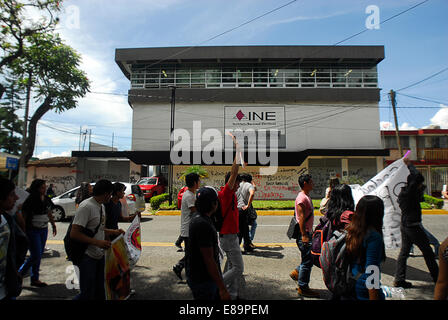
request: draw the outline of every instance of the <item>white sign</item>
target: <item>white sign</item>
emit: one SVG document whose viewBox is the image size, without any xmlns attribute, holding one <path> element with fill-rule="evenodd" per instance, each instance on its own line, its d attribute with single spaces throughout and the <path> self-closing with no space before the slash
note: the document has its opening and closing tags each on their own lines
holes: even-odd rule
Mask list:
<svg viewBox="0 0 448 320">
<path fill-rule="evenodd" d="M 365 195 L 376 195 L 384 201 L 385 211 L 383 222 L 383 233 L 385 245 L 387 249 L 395 249 L 401 247 L 401 233 L 400 229 L 401 225 L 401 210 L 398 204 L 398 196 L 407 181 L 407 178 L 410 172 L 402 158 L 394 162 L 384 169 L 362 186 L 356 185 L 351 185 L 355 204 Z"/>
<path fill-rule="evenodd" d="M 140 219 L 137 214 L 133 220 L 131 224 L 125 233 L 125 242 L 127 246 L 130 268 L 132 269 L 137 263 L 140 257 L 142 248 L 141 245 Z"/>
</svg>

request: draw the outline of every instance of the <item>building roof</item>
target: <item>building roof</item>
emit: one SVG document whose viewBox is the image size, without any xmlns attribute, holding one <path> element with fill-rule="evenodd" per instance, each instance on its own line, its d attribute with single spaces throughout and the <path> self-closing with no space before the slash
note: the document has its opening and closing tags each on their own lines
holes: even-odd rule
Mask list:
<svg viewBox="0 0 448 320">
<path fill-rule="evenodd" d="M 28 162 L 27 167 L 75 167 L 77 164 L 77 158 L 75 157 L 52 157 L 54 158 L 49 158 L 45 159 L 32 161 Z"/>
<path fill-rule="evenodd" d="M 407 136 L 420 135 L 448 135 L 448 129 L 419 129 L 417 130 L 399 130 L 399 135 Z M 386 136 L 394 136 L 396 135 L 396 131 L 394 130 L 381 130 L 381 135 Z"/>
<path fill-rule="evenodd" d="M 164 47 L 142 48 L 126 48 L 116 49 L 115 60 L 128 79 L 130 75 L 129 65 L 140 63 L 152 63 L 156 64 L 177 62 L 175 63 L 198 62 L 221 63 L 226 62 L 276 62 L 280 61 L 301 63 L 314 62 L 339 63 L 337 64 L 352 63 L 362 63 L 374 66 L 384 59 L 384 46 L 200 46 L 194 47 Z"/>
</svg>

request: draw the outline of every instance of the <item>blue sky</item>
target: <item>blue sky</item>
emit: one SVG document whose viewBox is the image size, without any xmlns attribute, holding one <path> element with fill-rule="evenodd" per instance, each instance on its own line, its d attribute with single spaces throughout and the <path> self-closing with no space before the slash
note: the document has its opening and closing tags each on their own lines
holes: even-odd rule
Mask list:
<svg viewBox="0 0 448 320">
<path fill-rule="evenodd" d="M 384 20 L 417 4 L 423 0 L 368 0 L 340 0 L 336 1 L 310 0 L 297 1 L 282 9 L 206 43 L 203 41 L 289 2 L 289 0 L 207 0 L 66 0 L 58 31 L 66 42 L 83 56 L 82 68 L 92 82 L 91 92 L 79 102 L 78 108 L 59 114 L 49 112 L 43 118 L 38 128 L 38 136 L 34 155 L 41 158 L 61 155 L 68 156 L 79 147 L 79 130 L 92 129 L 92 142 L 110 145 L 114 134 L 114 146 L 122 150 L 129 150 L 131 146 L 131 128 L 132 110 L 127 103 L 127 96 L 101 93 L 127 93 L 130 85 L 114 61 L 115 48 L 209 45 L 332 45 L 366 28 L 365 21 L 369 15 L 365 11 L 367 6 L 376 5 L 380 10 L 380 21 Z M 385 45 L 385 59 L 378 65 L 379 83 L 383 95 L 380 104 L 380 125 L 388 129 L 393 121 L 393 116 L 386 93 L 412 84 L 448 67 L 448 0 L 431 0 L 381 25 L 379 30 L 370 30 L 340 45 Z M 435 101 L 431 102 L 397 95 L 399 126 L 404 129 L 422 128 L 435 123 L 448 130 L 448 103 L 448 70 L 433 78 L 400 93 Z M 76 20 L 73 12 L 79 12 L 79 26 Z"/>
</svg>

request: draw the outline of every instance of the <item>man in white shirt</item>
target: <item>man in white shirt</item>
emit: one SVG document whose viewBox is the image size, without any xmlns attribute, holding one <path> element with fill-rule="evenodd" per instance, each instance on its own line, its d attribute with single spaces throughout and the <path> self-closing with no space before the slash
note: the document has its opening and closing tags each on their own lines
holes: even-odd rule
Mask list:
<svg viewBox="0 0 448 320">
<path fill-rule="evenodd" d="M 187 189 L 182 196 L 181 209 L 181 236 L 185 242 L 185 247 L 189 237 L 189 228 L 191 219 L 196 210 L 195 206 L 196 196 L 195 194 L 198 189 L 200 185 L 200 178 L 198 174 L 194 173 L 188 173 L 185 178 Z M 181 275 L 182 271 L 185 267 L 185 255 L 177 264 L 173 266 L 173 271 L 180 280 L 183 280 Z"/>
<path fill-rule="evenodd" d="M 84 300 L 105 300 L 104 281 L 104 250 L 109 249 L 111 245 L 111 241 L 105 240 L 105 235 L 110 235 L 117 236 L 123 232 L 123 230 L 113 230 L 105 229 L 105 209 L 103 204 L 110 200 L 112 192 L 112 183 L 107 180 L 99 180 L 93 188 L 93 196 L 87 199 L 81 203 L 76 211 L 71 230 L 70 236 L 73 240 L 89 244 L 79 265 L 80 279 L 79 279 L 81 294 L 75 299 Z M 84 228 L 89 230 L 94 234 L 92 238 L 83 233 Z"/>
</svg>

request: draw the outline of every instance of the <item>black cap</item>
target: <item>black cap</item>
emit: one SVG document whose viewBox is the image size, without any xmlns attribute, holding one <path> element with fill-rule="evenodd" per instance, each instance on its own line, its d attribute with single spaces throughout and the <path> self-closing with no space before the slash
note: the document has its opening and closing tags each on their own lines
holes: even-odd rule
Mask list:
<svg viewBox="0 0 448 320">
<path fill-rule="evenodd" d="M 218 199 L 218 195 L 215 189 L 211 187 L 206 186 L 199 189 L 196 194 L 196 200 L 200 202 L 204 201 L 213 202 L 217 200 Z"/>
</svg>

